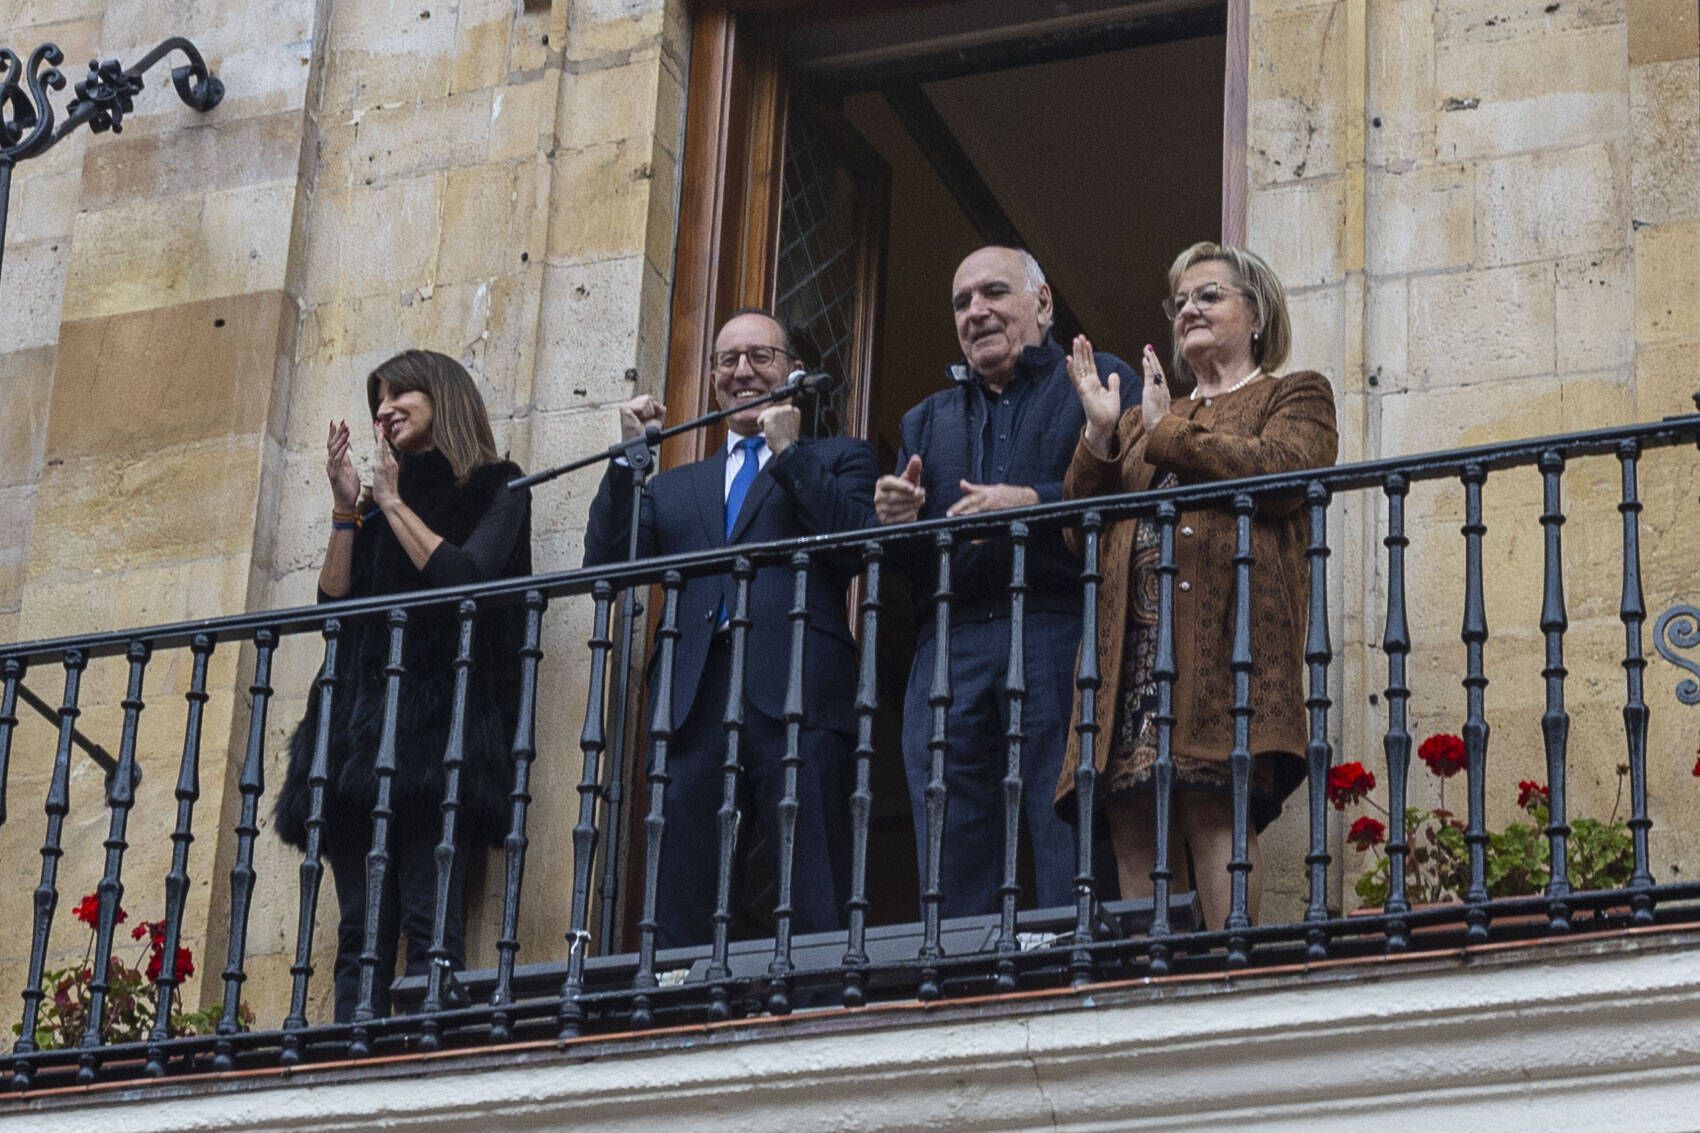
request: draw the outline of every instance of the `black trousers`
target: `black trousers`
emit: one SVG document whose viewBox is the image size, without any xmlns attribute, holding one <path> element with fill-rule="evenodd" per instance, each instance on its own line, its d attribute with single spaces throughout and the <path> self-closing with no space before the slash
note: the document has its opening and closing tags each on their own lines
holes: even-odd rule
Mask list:
<svg viewBox="0 0 1700 1133">
<path fill-rule="evenodd" d="M 945 773 L 946 797 L 940 868 L 942 915 L 952 917 L 997 912 L 1001 902 L 1003 838 L 1003 781 L 1007 765 L 1009 709 L 1005 688 L 1012 621 L 1006 616 L 952 622 L 950 647 L 951 704 L 947 718 Z M 1042 907 L 1073 904 L 1076 867 L 1075 828 L 1058 816 L 1053 803 L 1072 718 L 1076 658 L 1081 636 L 1081 619 L 1076 615 L 1042 611 L 1028 614 L 1024 624 L 1026 695 L 1023 716 L 1021 823 L 1032 849 L 1037 903 Z M 931 770 L 932 708 L 929 701 L 937 641 L 930 634 L 918 645 L 909 679 L 904 712 L 902 738 L 920 870 L 925 871 L 927 830 L 925 793 Z"/>
<path fill-rule="evenodd" d="M 373 1006 L 379 1018 L 390 1013 L 390 985 L 395 971 L 399 935 L 406 938 L 406 974 L 423 976 L 429 969 L 437 878 L 434 850 L 441 835 L 441 816 L 434 810 L 424 814 L 399 813 L 390 823 L 390 860 L 380 900 Z M 335 965 L 335 1021 L 351 1022 L 359 995 L 359 959 L 364 943 L 367 902 L 367 855 L 370 845 L 370 828 L 364 837 L 337 838 L 327 854 L 340 908 Z M 457 846 L 448 894 L 444 938 L 451 971 L 464 967 L 464 881 L 467 846 Z"/>
<path fill-rule="evenodd" d="M 694 703 L 670 745 L 657 902 L 657 946 L 674 947 L 706 943 L 712 939 L 720 847 L 719 820 L 727 739 L 723 721 L 729 677 L 729 645 L 722 634 L 714 642 Z M 805 727 L 800 730 L 791 928 L 798 933 L 839 929 L 848 873 L 848 805 L 851 738 L 829 730 Z M 759 824 L 775 883 L 780 876 L 780 810 L 784 795 L 785 725 L 746 703 L 744 729 L 740 743 L 742 811 L 747 824 L 750 809 Z"/>
</svg>

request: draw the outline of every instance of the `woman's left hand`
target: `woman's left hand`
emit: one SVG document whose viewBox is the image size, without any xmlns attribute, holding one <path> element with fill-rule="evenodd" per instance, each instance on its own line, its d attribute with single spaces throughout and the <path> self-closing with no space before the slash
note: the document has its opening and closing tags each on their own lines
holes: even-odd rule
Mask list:
<svg viewBox="0 0 1700 1133">
<path fill-rule="evenodd" d="M 399 463 L 395 452 L 385 436 L 381 425 L 374 421 L 373 428 L 377 450 L 373 465 L 372 496 L 375 503 L 385 510 L 401 502 L 399 490 Z"/>
<path fill-rule="evenodd" d="M 1163 371 L 1153 346 L 1145 345 L 1142 355 L 1142 363 L 1145 381 L 1140 402 L 1143 426 L 1147 434 L 1151 433 L 1159 422 L 1170 412 L 1171 397 Z"/>
</svg>

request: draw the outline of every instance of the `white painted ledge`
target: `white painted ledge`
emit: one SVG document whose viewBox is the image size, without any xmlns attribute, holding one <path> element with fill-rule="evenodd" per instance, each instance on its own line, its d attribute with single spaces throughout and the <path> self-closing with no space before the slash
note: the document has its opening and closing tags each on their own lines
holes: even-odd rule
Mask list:
<svg viewBox="0 0 1700 1133">
<path fill-rule="evenodd" d="M 1293 1130 L 1362 1133 L 1369 1123 L 1461 1133 L 1562 1130 L 1700 1131 L 1700 943 L 1687 934 L 1543 948 L 1473 960 L 1442 960 L 1189 984 L 1108 988 L 1096 994 L 750 1025 L 664 1037 L 642 1049 L 612 1045 L 391 1063 L 365 1073 L 333 1068 L 289 1078 L 232 1078 L 0 1103 L 0 1133 L 131 1133 L 206 1130 L 588 1130 L 641 1133 L 808 1133 L 844 1130 Z"/>
</svg>

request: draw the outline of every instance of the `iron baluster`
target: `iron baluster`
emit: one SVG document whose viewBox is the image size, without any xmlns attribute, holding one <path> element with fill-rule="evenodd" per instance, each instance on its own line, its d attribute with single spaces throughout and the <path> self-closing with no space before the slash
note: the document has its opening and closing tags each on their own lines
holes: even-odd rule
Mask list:
<svg viewBox="0 0 1700 1133">
<path fill-rule="evenodd" d="M 454 678 L 449 734 L 443 757 L 444 783 L 440 837 L 434 850 L 435 880 L 431 945 L 426 994 L 421 1011 L 427 1016 L 422 1025 L 421 1048 L 429 1051 L 440 1048 L 440 1022 L 435 1016 L 444 1009 L 445 985 L 457 961 L 446 945 L 450 902 L 455 899 L 453 880 L 458 854 L 458 814 L 460 807 L 461 774 L 465 759 L 466 706 L 472 666 L 478 604 L 469 598 L 458 603 L 459 633 L 456 655 L 452 663 Z"/>
<path fill-rule="evenodd" d="M 1467 465 L 1461 476 L 1465 491 L 1465 521 L 1460 532 L 1465 536 L 1466 566 L 1464 613 L 1461 634 L 1466 651 L 1466 674 L 1462 683 L 1466 693 L 1466 719 L 1462 732 L 1466 755 L 1469 810 L 1465 837 L 1469 859 L 1469 879 L 1465 900 L 1470 907 L 1466 914 L 1467 940 L 1476 943 L 1487 941 L 1489 916 L 1485 906 L 1490 898 L 1486 885 L 1486 852 L 1489 840 L 1486 828 L 1486 757 L 1490 730 L 1485 714 L 1485 690 L 1489 682 L 1484 669 L 1484 650 L 1488 635 L 1483 587 L 1482 544 L 1487 529 L 1482 519 L 1482 491 L 1487 471 L 1479 464 Z"/>
<path fill-rule="evenodd" d="M 541 618 L 548 601 L 542 591 L 528 590 L 524 598 L 525 628 L 520 653 L 519 695 L 515 733 L 511 748 L 515 777 L 510 797 L 510 829 L 504 840 L 504 871 L 502 928 L 496 944 L 498 956 L 496 980 L 492 995 L 491 1041 L 506 1042 L 511 1036 L 511 1016 L 507 1008 L 513 1003 L 512 980 L 518 947 L 519 909 L 528 841 L 526 830 L 530 795 L 529 776 L 536 753 L 535 729 L 537 676 L 541 655 Z M 587 711 L 586 727 L 592 716 Z"/>
<path fill-rule="evenodd" d="M 165 908 L 161 971 L 156 983 L 155 1021 L 149 1036 L 146 1071 L 152 1078 L 164 1076 L 167 1056 L 161 1044 L 170 1037 L 170 1007 L 180 980 L 176 965 L 177 950 L 181 937 L 182 917 L 189 887 L 188 856 L 194 839 L 192 830 L 193 808 L 199 797 L 199 759 L 205 705 L 209 698 L 206 688 L 209 659 L 216 643 L 211 635 L 197 634 L 191 642 L 192 668 L 189 688 L 185 694 L 187 709 L 179 776 L 174 792 L 177 803 L 176 823 L 171 837 L 173 848 L 171 865 L 165 880 Z"/>
<path fill-rule="evenodd" d="M 749 592 L 754 573 L 750 559 L 741 555 L 734 563 L 735 596 L 730 621 L 730 655 L 728 669 L 728 691 L 723 718 L 727 746 L 722 765 L 722 800 L 717 816 L 719 838 L 711 956 L 707 976 L 710 986 L 709 1017 L 720 1020 L 732 1017 L 728 980 L 731 976 L 728 958 L 734 873 L 741 823 L 739 796 L 741 772 L 741 745 L 745 728 L 743 690 L 746 686 L 748 631 L 751 625 L 748 608 Z"/>
<path fill-rule="evenodd" d="M 941 927 L 943 832 L 947 794 L 945 774 L 949 713 L 953 700 L 950 668 L 951 564 L 952 537 L 950 531 L 941 531 L 933 538 L 938 570 L 935 594 L 935 632 L 932 682 L 928 701 L 932 715 L 932 731 L 928 742 L 930 775 L 922 796 L 926 823 L 922 894 L 922 942 L 918 957 L 920 966 L 917 997 L 924 1001 L 938 998 L 942 993 L 939 964 L 942 958 Z"/>
<path fill-rule="evenodd" d="M 1234 694 L 1230 710 L 1232 738 L 1229 761 L 1232 796 L 1232 824 L 1230 870 L 1230 905 L 1225 927 L 1229 932 L 1227 963 L 1231 969 L 1249 964 L 1249 944 L 1242 931 L 1251 925 L 1248 907 L 1249 879 L 1252 866 L 1249 854 L 1250 825 L 1249 821 L 1252 705 L 1251 590 L 1254 564 L 1251 524 L 1256 501 L 1248 493 L 1235 496 L 1236 544 L 1234 559 L 1234 627 L 1230 665 Z"/>
<path fill-rule="evenodd" d="M 310 980 L 314 971 L 312 963 L 313 940 L 323 876 L 323 840 L 326 823 L 325 804 L 338 656 L 342 625 L 340 619 L 328 618 L 321 630 L 324 641 L 323 660 L 314 684 L 318 695 L 313 750 L 308 772 L 308 813 L 304 825 L 306 842 L 299 871 L 299 891 L 295 957 L 291 967 L 291 1006 L 282 1026 L 285 1032 L 281 1045 L 280 1060 L 286 1066 L 300 1061 L 302 1050 L 300 1030 L 307 1025 L 306 1011 Z"/>
<path fill-rule="evenodd" d="M 246 981 L 245 964 L 246 936 L 256 878 L 253 862 L 254 845 L 258 832 L 258 804 L 264 788 L 264 746 L 268 708 L 273 691 L 270 685 L 272 659 L 278 637 L 272 629 L 261 629 L 255 633 L 255 664 L 253 681 L 250 686 L 251 708 L 243 765 L 239 777 L 240 810 L 234 830 L 237 836 L 235 860 L 230 873 L 231 915 L 226 967 L 222 975 L 224 986 L 222 1014 L 217 1029 L 214 1064 L 216 1069 L 229 1070 L 235 1067 L 233 1036 L 240 1032 L 241 986 Z"/>
<path fill-rule="evenodd" d="M 878 705 L 878 684 L 877 645 L 883 548 L 879 542 L 870 542 L 863 548 L 864 564 L 858 689 L 854 709 L 857 720 L 857 740 L 855 750 L 855 785 L 850 798 L 852 831 L 850 896 L 848 902 L 848 931 L 842 1000 L 845 1007 L 857 1007 L 865 1004 L 864 970 L 868 963 L 866 940 L 868 843 L 873 799 L 871 784 L 872 761 L 874 754 L 874 720 Z"/>
<path fill-rule="evenodd" d="M 1543 508 L 1540 519 L 1544 534 L 1543 598 L 1540 625 L 1545 641 L 1545 664 L 1542 670 L 1547 702 L 1541 720 L 1549 788 L 1549 817 L 1550 877 L 1546 888 L 1550 933 L 1567 933 L 1570 929 L 1568 898 L 1571 891 L 1568 875 L 1567 849 L 1569 830 L 1567 822 L 1566 755 L 1569 719 L 1565 706 L 1564 684 L 1567 673 L 1564 662 L 1563 640 L 1568 624 L 1564 598 L 1561 529 L 1565 520 L 1561 500 L 1561 478 L 1566 461 L 1555 449 L 1541 455 L 1538 464 L 1543 480 Z"/>
<path fill-rule="evenodd" d="M 569 920 L 567 969 L 558 1017 L 560 1038 L 571 1038 L 581 1034 L 585 1019 L 580 997 L 583 993 L 584 967 L 591 937 L 588 928 L 590 891 L 597 840 L 595 813 L 600 787 L 600 760 L 606 748 L 607 668 L 613 645 L 609 632 L 614 587 L 605 581 L 595 584 L 593 624 L 589 645 L 591 661 L 585 713 L 580 742 L 582 757 L 578 818 L 573 830 L 574 864 Z M 535 665 L 528 660 L 531 667 L 528 685 L 535 689 Z M 541 606 L 528 619 L 528 642 L 531 622 L 540 618 Z"/>
<path fill-rule="evenodd" d="M 1098 638 L 1098 593 L 1102 576 L 1100 558 L 1101 512 L 1088 511 L 1082 518 L 1082 629 L 1076 683 L 1080 707 L 1077 731 L 1080 752 L 1074 782 L 1077 806 L 1076 847 L 1077 854 L 1075 927 L 1069 967 L 1071 985 L 1078 987 L 1091 982 L 1096 971 L 1091 946 L 1094 935 L 1095 896 L 1093 874 L 1094 827 L 1093 819 L 1096 809 L 1096 761 L 1100 727 L 1097 717 L 1097 697 L 1102 681 L 1096 645 Z"/>
<path fill-rule="evenodd" d="M 366 880 L 362 949 L 358 959 L 359 973 L 357 998 L 353 1013 L 349 1049 L 349 1057 L 360 1058 L 371 1054 L 371 1022 L 378 1018 L 376 1008 L 381 948 L 387 952 L 391 942 L 379 938 L 396 927 L 385 925 L 382 915 L 385 888 L 389 884 L 390 848 L 390 828 L 394 815 L 392 798 L 402 682 L 405 675 L 404 640 L 409 614 L 403 609 L 393 609 L 388 613 L 389 645 L 385 670 L 386 685 L 379 743 L 374 762 L 375 800 L 370 814 L 372 831 L 365 862 Z M 382 975 L 386 988 L 392 974 L 386 970 Z"/>
<path fill-rule="evenodd" d="M 124 716 L 119 741 L 117 772 L 107 779 L 107 831 L 104 869 L 95 890 L 100 899 L 100 914 L 95 925 L 95 945 L 88 985 L 88 1018 L 83 1026 L 82 1053 L 78 1059 L 77 1080 L 85 1085 L 95 1080 L 96 1050 L 104 1038 L 105 1004 L 112 968 L 112 931 L 117 923 L 117 909 L 124 900 L 124 851 L 129 848 L 129 813 L 136 803 L 136 732 L 141 724 L 141 712 L 145 706 L 140 690 L 147 672 L 150 649 L 143 641 L 132 641 L 124 654 L 129 662 L 129 674 L 122 701 Z M 175 952 L 161 959 L 161 972 L 167 960 L 175 971 Z"/>
<path fill-rule="evenodd" d="M 14 1052 L 20 1055 L 38 1050 L 35 1034 L 43 992 L 41 985 L 54 912 L 57 904 L 57 866 L 62 854 L 63 823 L 69 812 L 69 775 L 73 725 L 79 714 L 78 701 L 81 677 L 88 661 L 81 650 L 67 650 L 62 660 L 65 673 L 64 693 L 59 713 L 58 740 L 44 810 L 48 819 L 41 853 L 42 861 L 40 880 L 33 894 L 33 914 L 30 962 L 22 995 L 24 1008 Z M 13 1086 L 18 1090 L 29 1087 L 35 1067 L 26 1060 L 14 1064 Z"/>
<path fill-rule="evenodd" d="M 1024 740 L 1023 709 L 1027 693 L 1024 661 L 1025 645 L 1026 552 L 1029 527 L 1020 521 L 1010 524 L 1011 574 L 1009 586 L 1011 621 L 1006 683 L 1008 712 L 1006 772 L 1003 781 L 1003 879 L 1000 888 L 1000 922 L 997 943 L 997 988 L 1005 992 L 1016 989 L 1016 906 L 1020 891 L 1017 874 L 1020 820 L 1023 789 L 1022 766 Z"/>
<path fill-rule="evenodd" d="M 609 745 L 607 783 L 604 791 L 603 854 L 597 941 L 604 954 L 614 948 L 617 911 L 622 907 L 618 879 L 623 857 L 624 799 L 628 749 L 638 742 L 628 727 L 629 695 L 633 673 L 634 640 L 641 631 L 640 616 L 644 609 L 634 586 L 623 587 L 617 623 L 617 649 L 613 683 L 615 704 Z M 631 438 L 626 447 L 626 458 L 632 473 L 626 560 L 638 560 L 642 508 L 647 482 L 657 463 L 657 455 L 664 431 L 651 425 L 642 438 Z"/>
<path fill-rule="evenodd" d="M 3 682 L 0 686 L 0 829 L 4 826 L 6 819 L 6 792 L 12 743 L 18 721 L 17 712 L 18 691 L 26 672 L 26 664 L 15 658 L 7 658 L 3 666 Z"/>
<path fill-rule="evenodd" d="M 1626 698 L 1623 710 L 1630 781 L 1631 816 L 1627 824 L 1632 836 L 1634 864 L 1629 882 L 1633 920 L 1636 925 L 1653 924 L 1653 878 L 1650 867 L 1649 834 L 1652 823 L 1647 811 L 1646 758 L 1649 710 L 1644 698 L 1645 658 L 1642 633 L 1647 614 L 1642 586 L 1638 519 L 1642 509 L 1638 491 L 1639 441 L 1627 440 L 1619 443 L 1617 453 L 1621 469 L 1621 501 L 1618 506 L 1623 526 L 1623 580 L 1620 615 L 1625 631 L 1626 644 L 1623 665 L 1626 683 Z"/>
<path fill-rule="evenodd" d="M 1312 926 L 1306 933 L 1308 959 L 1322 960 L 1328 957 L 1329 935 L 1321 925 L 1329 919 L 1327 900 L 1327 872 L 1332 860 L 1328 851 L 1326 781 L 1334 757 L 1327 732 L 1332 701 L 1328 689 L 1329 671 L 1333 657 L 1329 621 L 1327 570 L 1331 553 L 1327 533 L 1327 514 L 1332 495 L 1325 486 L 1315 482 L 1306 490 L 1310 539 L 1306 551 L 1309 568 L 1306 651 L 1308 693 L 1305 703 L 1308 715 L 1309 733 L 1306 749 L 1310 847 L 1305 859 L 1308 873 L 1308 902 L 1304 919 Z"/>
<path fill-rule="evenodd" d="M 1390 919 L 1386 923 L 1386 946 L 1390 952 L 1402 952 L 1409 946 L 1409 926 L 1403 916 L 1410 911 L 1405 872 L 1409 848 L 1405 814 L 1411 746 L 1407 710 L 1409 698 L 1407 663 L 1411 645 L 1406 606 L 1404 552 L 1410 541 L 1405 533 L 1405 503 L 1410 481 L 1401 473 L 1386 477 L 1383 487 L 1388 506 L 1388 534 L 1382 539 L 1388 555 L 1387 612 L 1382 646 L 1388 660 L 1388 683 L 1384 694 L 1387 700 L 1388 724 L 1383 743 L 1387 764 L 1389 800 L 1389 833 L 1387 847 L 1389 863 L 1389 893 L 1383 909 Z"/>
<path fill-rule="evenodd" d="M 790 1013 L 790 979 L 795 967 L 791 956 L 796 829 L 799 806 L 799 775 L 802 764 L 801 735 L 803 720 L 803 676 L 807 634 L 809 561 L 808 553 L 796 552 L 789 561 L 793 572 L 793 605 L 789 613 L 791 640 L 785 707 L 785 749 L 781 763 L 783 770 L 782 798 L 778 806 L 779 855 L 776 881 L 778 889 L 775 916 L 774 954 L 768 969 L 770 988 L 767 1002 L 768 1010 L 777 1016 Z"/>
<path fill-rule="evenodd" d="M 135 754 L 140 714 L 144 710 L 143 689 L 146 667 L 152 650 L 145 642 L 135 641 L 126 650 L 129 667 L 126 692 L 121 704 L 123 711 L 118 769 L 108 780 L 109 829 L 104 844 L 105 853 L 103 875 L 97 886 L 99 912 L 89 988 L 90 998 L 86 1024 L 81 1038 L 78 1079 L 81 1084 L 93 1083 L 98 1062 L 95 1050 L 102 1045 L 114 928 L 123 896 L 122 865 L 127 846 L 127 819 L 134 804 Z M 162 965 L 175 959 L 162 957 Z"/>
<path fill-rule="evenodd" d="M 651 803 L 645 821 L 645 868 L 637 966 L 632 985 L 638 993 L 633 1002 L 632 1027 L 646 1028 L 654 1025 L 653 998 L 647 993 L 660 985 L 654 969 L 656 947 L 658 891 L 665 825 L 666 790 L 671 778 L 667 762 L 674 731 L 672 706 L 676 647 L 681 634 L 678 624 L 678 604 L 685 580 L 678 571 L 667 571 L 663 581 L 663 613 L 658 633 L 658 679 L 652 691 L 653 707 L 651 718 L 651 760 L 648 770 Z M 742 690 L 729 687 L 728 696 L 739 695 Z"/>
<path fill-rule="evenodd" d="M 1173 503 L 1164 502 L 1156 511 L 1159 549 L 1156 571 L 1158 591 L 1157 641 L 1153 669 L 1156 702 L 1153 716 L 1156 744 L 1156 759 L 1153 769 L 1154 813 L 1154 851 L 1152 872 L 1153 908 L 1149 936 L 1150 974 L 1167 975 L 1172 959 L 1169 910 L 1173 874 L 1169 845 L 1172 819 L 1172 800 L 1174 767 L 1172 745 L 1175 720 L 1174 687 L 1178 674 L 1174 628 L 1174 596 L 1178 565 L 1175 558 L 1175 534 L 1179 511 Z"/>
</svg>

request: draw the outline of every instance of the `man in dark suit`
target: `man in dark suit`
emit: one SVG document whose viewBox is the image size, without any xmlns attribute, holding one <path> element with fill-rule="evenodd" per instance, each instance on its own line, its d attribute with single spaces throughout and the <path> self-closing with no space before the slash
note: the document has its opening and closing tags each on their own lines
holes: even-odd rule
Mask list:
<svg viewBox="0 0 1700 1133">
<path fill-rule="evenodd" d="M 727 442 L 709 458 L 656 475 L 644 500 L 639 531 L 640 558 L 873 527 L 872 492 L 878 469 L 869 444 L 850 438 L 801 439 L 801 414 L 793 404 L 755 406 L 727 417 Z M 690 578 L 680 594 L 671 715 L 675 733 L 670 748 L 657 910 L 659 947 L 681 946 L 710 940 L 716 892 L 722 769 L 728 743 L 723 724 L 729 680 L 730 636 L 727 620 L 735 602 L 735 581 L 727 574 Z M 804 714 L 801 732 L 792 895 L 793 931 L 806 932 L 838 928 L 848 852 L 847 768 L 854 729 L 855 652 L 847 620 L 846 594 L 856 566 L 841 556 L 816 556 L 809 571 L 803 666 Z M 779 875 L 779 816 L 784 794 L 785 702 L 790 653 L 793 576 L 787 565 L 759 569 L 750 588 L 741 754 L 746 792 L 762 830 L 776 879 Z M 781 386 L 798 360 L 787 330 L 765 311 L 736 312 L 716 335 L 707 376 L 718 406 L 728 408 Z M 586 536 L 585 566 L 621 561 L 627 553 L 632 472 L 616 464 L 609 469 L 592 504 Z M 620 405 L 621 430 L 628 439 L 663 421 L 666 407 L 645 394 Z M 657 687 L 656 657 L 651 658 L 648 687 Z"/>
<path fill-rule="evenodd" d="M 964 361 L 951 367 L 949 385 L 906 412 L 896 472 L 877 481 L 876 508 L 882 524 L 963 515 L 1061 500 L 1063 480 L 1084 421 L 1060 344 L 1051 336 L 1052 292 L 1033 256 L 1019 249 L 991 246 L 971 253 L 957 269 L 950 295 Z M 940 884 L 944 916 L 979 915 L 997 910 L 1002 881 L 1003 789 L 1010 719 L 1005 687 L 1011 637 L 1011 543 L 1002 537 L 959 542 L 952 550 L 950 632 L 951 704 L 946 722 L 945 805 Z M 1022 824 L 1032 849 L 1037 903 L 1043 907 L 1072 903 L 1076 863 L 1073 830 L 1052 808 L 1072 711 L 1074 668 L 1082 630 L 1080 562 L 1068 551 L 1059 528 L 1037 528 L 1028 543 L 1024 631 L 1025 701 L 1022 722 Z M 926 868 L 926 795 L 931 763 L 936 564 L 906 556 L 919 611 L 918 640 L 903 712 L 902 741 L 920 862 Z M 1124 404 L 1136 403 L 1142 385 L 1124 361 L 1099 353 L 1099 374 L 1120 373 Z"/>
</svg>

